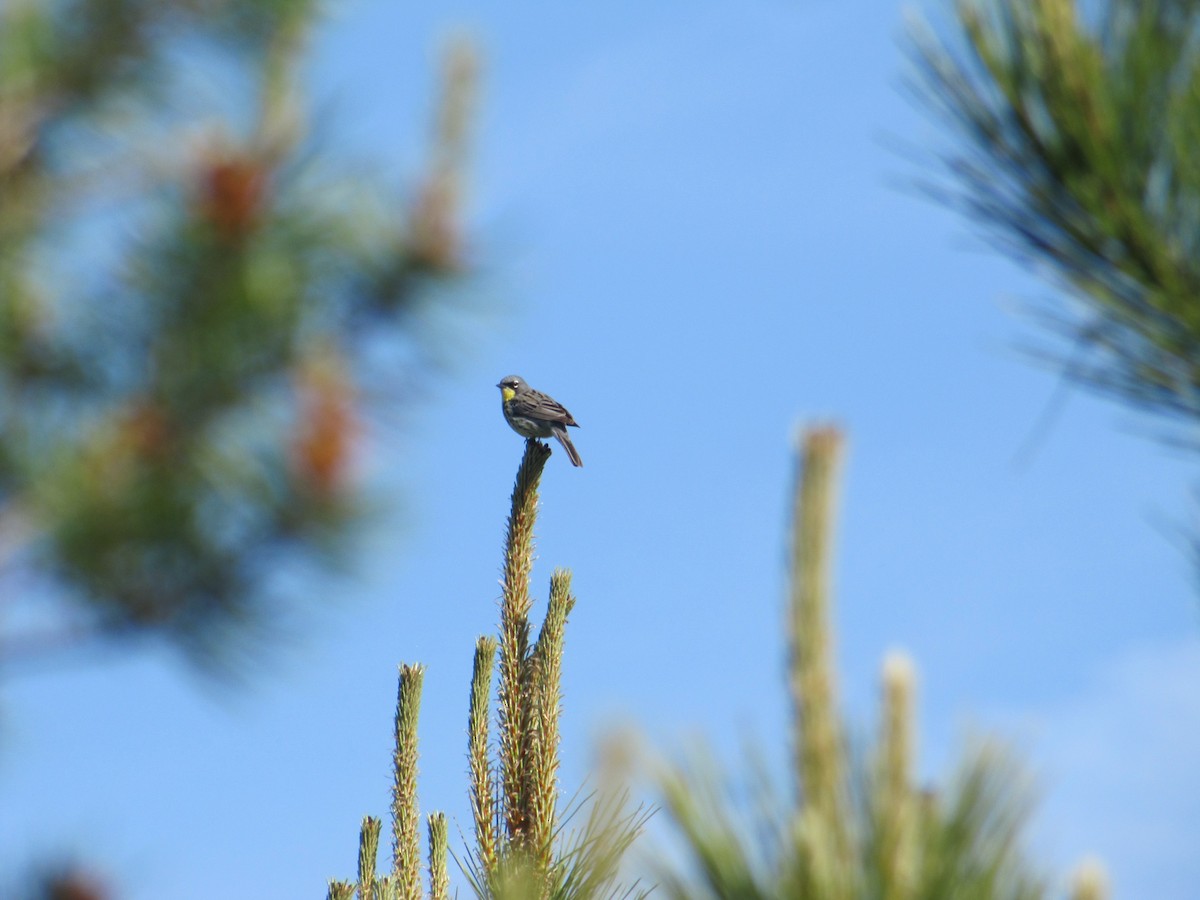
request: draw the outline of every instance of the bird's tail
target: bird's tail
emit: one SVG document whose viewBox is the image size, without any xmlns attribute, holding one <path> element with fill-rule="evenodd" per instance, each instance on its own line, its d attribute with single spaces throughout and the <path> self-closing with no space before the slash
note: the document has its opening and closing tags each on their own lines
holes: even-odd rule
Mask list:
<svg viewBox="0 0 1200 900">
<path fill-rule="evenodd" d="M 551 430 L 554 436 L 564 448 L 572 464 L 577 467 L 582 467 L 583 463 L 578 453 L 570 439 L 565 429 L 561 427 L 556 427 Z"/>
</svg>

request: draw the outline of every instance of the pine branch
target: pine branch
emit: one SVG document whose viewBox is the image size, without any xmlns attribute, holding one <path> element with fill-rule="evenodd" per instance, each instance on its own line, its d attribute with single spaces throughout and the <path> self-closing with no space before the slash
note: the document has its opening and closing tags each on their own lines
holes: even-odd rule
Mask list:
<svg viewBox="0 0 1200 900">
<path fill-rule="evenodd" d="M 468 128 L 473 118 L 472 114 L 477 87 L 478 60 L 474 45 L 461 39 L 451 44 L 444 56 L 441 100 L 438 106 L 432 155 L 427 180 L 421 191 L 412 218 L 411 254 L 416 265 L 433 271 L 452 272 L 461 266 L 462 241 L 457 220 L 461 200 L 463 175 L 466 165 Z"/>
<path fill-rule="evenodd" d="M 883 670 L 882 710 L 875 791 L 879 874 L 881 879 L 883 900 L 906 900 L 914 895 L 918 865 L 917 802 L 913 784 L 914 772 L 916 719 L 914 711 L 915 673 L 912 662 L 903 654 L 893 653 L 885 659 Z"/>
<path fill-rule="evenodd" d="M 804 432 L 799 455 L 791 551 L 792 586 L 788 626 L 789 683 L 795 728 L 792 767 L 796 799 L 790 808 L 782 808 L 772 781 L 753 757 L 743 779 L 723 774 L 710 754 L 693 752 L 657 776 L 668 819 L 678 833 L 685 856 L 662 852 L 655 873 L 665 894 L 674 898 L 807 898 L 831 900 L 866 897 L 894 900 L 952 897 L 968 900 L 1046 900 L 1051 894 L 1026 854 L 1021 840 L 1029 809 L 1026 779 L 997 743 L 984 743 L 969 754 L 948 789 L 918 792 L 914 787 L 916 718 L 913 665 L 898 653 L 885 660 L 879 742 L 862 757 L 869 765 L 851 765 L 833 687 L 829 583 L 835 488 L 844 440 L 836 429 L 820 428 Z"/>
<path fill-rule="evenodd" d="M 562 656 L 566 623 L 575 603 L 569 570 L 556 569 L 551 576 L 548 609 L 535 643 L 530 647 L 530 585 L 539 481 L 551 451 L 545 444 L 529 440 L 518 470 L 506 532 L 499 638 L 479 637 L 473 659 L 467 732 L 471 806 L 476 845 L 461 863 L 470 890 L 485 900 L 584 900 L 644 897 L 634 886 L 623 890 L 617 886 L 620 861 L 643 828 L 648 814 L 640 808 L 626 813 L 627 792 L 604 790 L 567 809 L 559 820 L 559 783 Z M 396 718 L 395 784 L 393 802 L 393 875 L 373 884 L 372 900 L 414 900 L 421 895 L 416 843 L 416 734 L 422 667 L 403 666 Z M 437 900 L 448 897 L 446 819 L 441 813 L 429 816 L 429 894 Z M 489 755 L 491 681 L 499 650 L 499 761 L 494 766 Z M 370 851 L 366 823 L 360 843 L 360 883 L 370 884 L 372 873 L 362 855 Z M 565 823 L 586 807 L 588 819 L 582 829 L 565 832 Z"/>
<path fill-rule="evenodd" d="M 1104 866 L 1098 860 L 1090 859 L 1080 864 L 1073 875 L 1071 889 L 1071 900 L 1107 900 L 1110 895 L 1109 878 Z"/>
<path fill-rule="evenodd" d="M 448 843 L 447 821 L 445 813 L 432 813 L 428 818 L 429 856 L 429 900 L 448 900 L 449 890 L 449 878 L 447 869 Z"/>
<path fill-rule="evenodd" d="M 795 498 L 791 555 L 790 648 L 790 681 L 795 727 L 795 775 L 803 806 L 799 808 L 798 830 L 812 854 L 813 864 L 829 874 L 822 880 L 831 898 L 850 897 L 851 885 L 842 876 L 852 871 L 849 799 L 845 751 L 836 706 L 829 590 L 837 474 L 841 459 L 843 438 L 835 428 L 812 429 L 804 435 Z"/>
<path fill-rule="evenodd" d="M 404 900 L 420 900 L 422 894 L 420 840 L 418 825 L 419 819 L 417 796 L 417 730 L 424 670 L 422 665 L 405 665 L 400 668 L 397 710 L 395 721 L 394 781 L 392 812 L 393 842 L 393 876 L 398 883 L 400 897 Z"/>
<path fill-rule="evenodd" d="M 169 638 L 196 662 L 213 668 L 258 659 L 280 597 L 270 573 L 292 561 L 328 567 L 345 548 L 360 509 L 350 471 L 361 433 L 354 427 L 371 383 L 409 384 L 430 361 L 435 333 L 404 313 L 467 266 L 460 214 L 478 60 L 464 41 L 448 53 L 428 171 L 418 176 L 418 208 L 360 179 L 347 179 L 335 140 L 311 133 L 303 78 L 307 35 L 319 21 L 320 3 L 248 0 L 73 0 L 0 4 L 0 388 L 7 400 L 0 415 L 0 497 L 31 512 L 39 554 L 29 560 L 35 578 L 107 626 L 95 633 L 105 640 L 135 631 Z M 250 102 L 251 121 L 224 122 L 225 105 L 201 109 L 174 65 L 182 47 L 199 66 L 216 59 Z M 346 377 L 314 400 L 304 377 L 317 347 L 338 353 Z M 366 341 L 398 341 L 404 361 L 381 373 L 377 354 L 358 353 Z M 90 236 L 84 249 L 75 238 L 82 224 Z M 22 638 L 21 652 L 39 649 Z M 46 280 L 41 269 L 65 276 Z"/>
<path fill-rule="evenodd" d="M 1194 422 L 1200 415 L 1200 167 L 1193 152 L 1200 134 L 1200 48 L 1193 39 L 1200 24 L 1200 6 L 1153 0 L 1105 0 L 1081 15 L 1074 0 L 958 0 L 948 28 L 916 27 L 910 37 L 917 69 L 916 94 L 954 131 L 957 141 L 940 159 L 945 184 L 934 189 L 935 196 L 978 221 L 1002 248 L 1024 263 L 1032 262 L 1077 303 L 1054 308 L 1043 317 L 1056 336 L 1087 351 L 1086 358 L 1067 363 L 1066 375 L 1150 412 Z"/>
<path fill-rule="evenodd" d="M 379 900 L 375 891 L 378 848 L 382 822 L 377 818 L 365 816 L 360 831 L 360 844 L 358 866 L 358 900 Z"/>
<path fill-rule="evenodd" d="M 474 825 L 476 853 L 485 877 L 495 866 L 497 855 L 497 814 L 494 790 L 494 775 L 489 756 L 490 695 L 497 642 L 492 636 L 479 637 L 475 650 L 470 690 L 470 707 L 468 717 L 468 756 L 470 771 L 470 796 Z"/>
<path fill-rule="evenodd" d="M 563 644 L 566 620 L 576 601 L 570 592 L 571 572 L 560 569 L 552 573 L 549 606 L 531 658 L 533 676 L 531 701 L 537 753 L 531 763 L 530 792 L 531 842 L 543 868 L 549 870 L 553 852 L 552 840 L 557 828 L 556 809 L 558 797 L 558 782 L 561 704 L 561 677 Z"/>
<path fill-rule="evenodd" d="M 526 848 L 530 839 L 529 781 L 532 756 L 529 649 L 529 614 L 532 602 L 529 585 L 533 559 L 533 535 L 537 512 L 538 484 L 550 452 L 547 446 L 535 440 L 529 440 L 516 478 L 507 530 L 501 607 L 499 723 L 500 733 L 500 770 L 503 790 L 506 833 L 509 843 Z"/>
</svg>

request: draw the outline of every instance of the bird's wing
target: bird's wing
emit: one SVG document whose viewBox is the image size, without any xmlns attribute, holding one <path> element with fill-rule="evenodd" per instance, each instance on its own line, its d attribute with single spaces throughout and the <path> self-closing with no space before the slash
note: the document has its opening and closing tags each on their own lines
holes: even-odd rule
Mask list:
<svg viewBox="0 0 1200 900">
<path fill-rule="evenodd" d="M 538 391 L 531 389 L 515 398 L 522 402 L 522 409 L 526 410 L 529 415 L 548 421 L 577 427 L 575 420 L 568 410 L 552 398 Z"/>
</svg>

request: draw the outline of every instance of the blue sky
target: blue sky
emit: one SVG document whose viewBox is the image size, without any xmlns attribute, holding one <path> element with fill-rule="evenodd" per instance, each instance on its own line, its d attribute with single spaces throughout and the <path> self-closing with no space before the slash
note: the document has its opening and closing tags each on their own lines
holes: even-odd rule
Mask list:
<svg viewBox="0 0 1200 900">
<path fill-rule="evenodd" d="M 1193 463 L 1151 441 L 1152 424 L 1084 393 L 1071 392 L 1047 429 L 1038 425 L 1058 382 L 1021 359 L 1016 347 L 1036 333 L 1018 309 L 1050 295 L 1043 281 L 990 251 L 965 222 L 902 188 L 919 172 L 889 148 L 896 140 L 927 147 L 939 134 L 901 92 L 903 6 L 888 2 L 613 2 L 600 6 L 454 2 L 412 10 L 367 0 L 338 4 L 316 42 L 313 74 L 324 128 L 398 177 L 420 164 L 437 46 L 457 28 L 477 36 L 486 57 L 469 215 L 481 274 L 471 290 L 484 310 L 465 325 L 449 377 L 405 412 L 405 434 L 385 433 L 370 451 L 370 482 L 399 504 L 371 530 L 354 576 L 325 590 L 332 601 L 304 614 L 299 639 L 275 651 L 247 690 L 217 691 L 162 652 L 15 679 L 5 685 L 0 763 L 0 873 L 37 853 L 73 852 L 104 865 L 124 898 L 321 897 L 327 878 L 352 876 L 361 815 L 386 815 L 396 664 L 419 661 L 428 666 L 421 724 L 423 809 L 445 809 L 465 832 L 465 702 L 474 637 L 495 627 L 503 517 L 522 443 L 501 421 L 495 381 L 513 371 L 565 402 L 579 421 L 580 471 L 556 452 L 545 475 L 536 580 L 543 603 L 551 567 L 572 567 L 579 601 L 566 636 L 563 784 L 571 791 L 588 772 L 598 742 L 611 728 L 633 726 L 664 751 L 704 733 L 728 754 L 748 735 L 779 748 L 786 729 L 781 627 L 792 436 L 797 423 L 837 420 L 850 432 L 837 563 L 837 650 L 844 707 L 857 730 L 871 728 L 882 654 L 904 647 L 919 666 L 922 775 L 940 778 L 970 734 L 995 731 L 1010 738 L 1034 771 L 1043 796 L 1033 830 L 1037 855 L 1060 876 L 1086 853 L 1105 859 L 1119 897 L 1190 898 L 1200 880 L 1194 845 L 1200 803 L 1200 621 L 1194 575 L 1169 528 L 1192 523 Z"/>
</svg>

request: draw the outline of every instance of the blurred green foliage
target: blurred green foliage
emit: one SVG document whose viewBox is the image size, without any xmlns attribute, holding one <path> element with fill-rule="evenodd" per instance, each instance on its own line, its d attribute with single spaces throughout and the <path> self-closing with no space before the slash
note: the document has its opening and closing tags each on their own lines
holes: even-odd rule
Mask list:
<svg viewBox="0 0 1200 900">
<path fill-rule="evenodd" d="M 370 392 L 419 379 L 430 338 L 419 315 L 462 270 L 462 241 L 457 224 L 458 180 L 474 75 L 473 55 L 462 46 L 450 55 L 429 169 L 407 195 L 351 172 L 308 123 L 300 74 L 318 5 L 310 0 L 15 0 L 0 8 L 0 577 L 22 583 L 0 630 L 0 663 L 85 638 L 161 634 L 203 661 L 226 661 L 235 644 L 268 620 L 285 561 L 320 565 L 348 534 L 356 517 L 352 471 Z M 201 84 L 229 86 L 217 104 L 196 87 Z"/>
<path fill-rule="evenodd" d="M 661 817 L 675 840 L 653 856 L 652 867 L 662 895 L 681 900 L 769 900 L 1039 900 L 1064 894 L 1051 888 L 1033 861 L 1025 840 L 1030 807 L 1029 779 L 996 742 L 981 742 L 961 761 L 956 776 L 943 786 L 923 786 L 917 783 L 916 671 L 907 656 L 893 652 L 883 664 L 878 737 L 862 754 L 852 752 L 845 722 L 838 710 L 833 640 L 832 545 L 844 439 L 836 428 L 808 429 L 798 459 L 790 559 L 790 598 L 787 611 L 788 675 L 792 713 L 792 770 L 789 788 L 780 790 L 760 760 L 751 759 L 742 773 L 726 774 L 703 746 L 659 768 L 656 779 L 663 798 Z M 1066 894 L 1073 900 L 1102 900 L 1109 895 L 1103 867 L 1091 860 L 1079 868 Z"/>
<path fill-rule="evenodd" d="M 935 195 L 979 221 L 1004 249 L 1041 270 L 1075 302 L 1046 304 L 1044 321 L 1065 343 L 1036 352 L 1050 359 L 1066 358 L 1065 374 L 1147 410 L 1192 427 L 1200 417 L 1200 162 L 1195 151 L 1200 138 L 1200 4 L 1191 0 L 1109 0 L 1083 5 L 1070 0 L 956 0 L 952 14 L 935 26 L 917 25 L 910 41 L 918 68 L 917 93 L 957 138 L 943 153 L 942 181 L 933 187 Z"/>
</svg>

